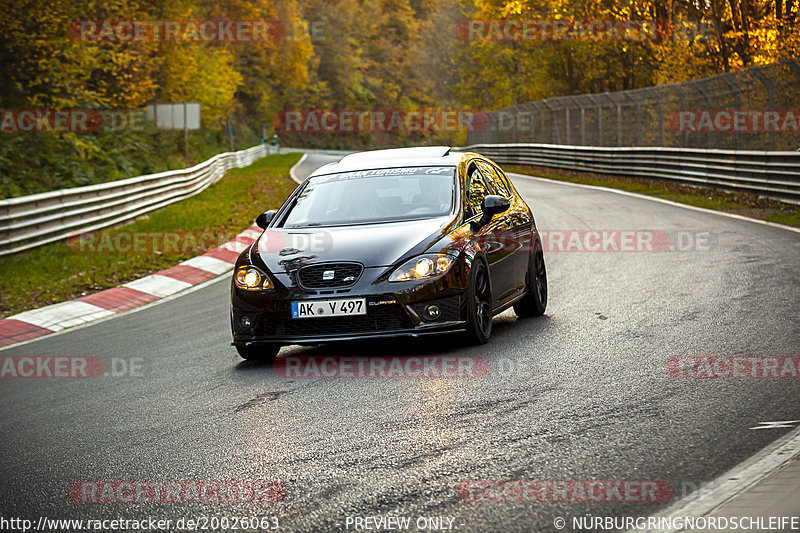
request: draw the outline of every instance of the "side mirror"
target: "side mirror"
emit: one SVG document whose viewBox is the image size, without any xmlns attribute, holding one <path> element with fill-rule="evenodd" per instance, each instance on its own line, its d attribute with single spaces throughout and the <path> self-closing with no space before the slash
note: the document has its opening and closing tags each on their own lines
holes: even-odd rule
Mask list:
<svg viewBox="0 0 800 533">
<path fill-rule="evenodd" d="M 491 217 L 504 212 L 509 209 L 510 205 L 509 200 L 497 195 L 487 195 L 482 202 L 482 209 L 483 213 Z"/>
<path fill-rule="evenodd" d="M 479 222 L 479 226 L 483 226 L 489 223 L 493 216 L 504 212 L 508 210 L 510 206 L 509 200 L 497 195 L 486 195 L 481 205 L 483 214 Z"/>
<path fill-rule="evenodd" d="M 268 225 L 274 217 L 277 211 L 273 210 L 269 210 L 259 215 L 256 219 L 256 225 L 262 229 L 266 229 Z"/>
</svg>

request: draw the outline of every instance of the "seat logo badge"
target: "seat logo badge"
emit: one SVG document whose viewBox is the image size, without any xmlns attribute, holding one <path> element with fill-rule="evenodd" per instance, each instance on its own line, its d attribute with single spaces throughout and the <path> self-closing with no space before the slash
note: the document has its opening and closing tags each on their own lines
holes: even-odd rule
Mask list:
<svg viewBox="0 0 800 533">
<path fill-rule="evenodd" d="M 333 280 L 335 275 L 335 271 L 333 270 L 328 270 L 323 272 L 322 280 Z"/>
</svg>

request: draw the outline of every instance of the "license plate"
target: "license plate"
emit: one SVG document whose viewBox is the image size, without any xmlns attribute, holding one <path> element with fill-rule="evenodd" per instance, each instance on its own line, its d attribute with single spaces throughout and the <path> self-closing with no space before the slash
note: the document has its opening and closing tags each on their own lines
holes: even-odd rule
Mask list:
<svg viewBox="0 0 800 533">
<path fill-rule="evenodd" d="M 308 318 L 340 316 L 366 315 L 366 302 L 365 298 L 355 299 L 319 300 L 299 302 L 292 302 L 291 306 L 292 312 L 292 318 Z"/>
</svg>

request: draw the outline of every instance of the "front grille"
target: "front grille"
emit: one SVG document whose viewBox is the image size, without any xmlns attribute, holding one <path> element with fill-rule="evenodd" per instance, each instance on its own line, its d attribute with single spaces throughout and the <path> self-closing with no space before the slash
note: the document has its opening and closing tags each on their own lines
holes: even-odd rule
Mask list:
<svg viewBox="0 0 800 533">
<path fill-rule="evenodd" d="M 337 288 L 350 286 L 356 283 L 363 270 L 363 265 L 356 263 L 324 263 L 306 266 L 297 271 L 298 282 L 302 288 L 315 290 L 320 289 Z"/>
<path fill-rule="evenodd" d="M 321 336 L 370 333 L 400 330 L 412 327 L 408 316 L 399 303 L 394 303 L 387 305 L 370 306 L 368 298 L 367 315 L 292 319 L 288 304 L 273 304 L 261 314 L 257 327 L 257 336 L 266 336 L 315 337 Z"/>
</svg>

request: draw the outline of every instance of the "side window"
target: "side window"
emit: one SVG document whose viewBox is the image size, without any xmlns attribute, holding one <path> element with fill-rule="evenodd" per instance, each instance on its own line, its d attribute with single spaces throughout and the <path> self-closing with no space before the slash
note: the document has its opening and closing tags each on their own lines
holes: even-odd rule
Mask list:
<svg viewBox="0 0 800 533">
<path fill-rule="evenodd" d="M 481 171 L 475 163 L 471 163 L 467 173 L 467 204 L 466 213 L 467 219 L 481 213 L 481 206 L 485 195 L 494 194 L 494 190 L 490 182 Z"/>
<path fill-rule="evenodd" d="M 483 161 L 478 162 L 478 163 L 485 174 L 489 176 L 498 194 L 510 200 L 513 196 L 512 190 L 509 185 L 505 176 L 495 166 Z"/>
<path fill-rule="evenodd" d="M 504 187 L 508 192 L 508 198 L 511 199 L 517 194 L 513 186 L 512 186 L 508 177 L 500 167 L 496 165 L 490 165 L 495 171 L 498 175 Z"/>
</svg>

